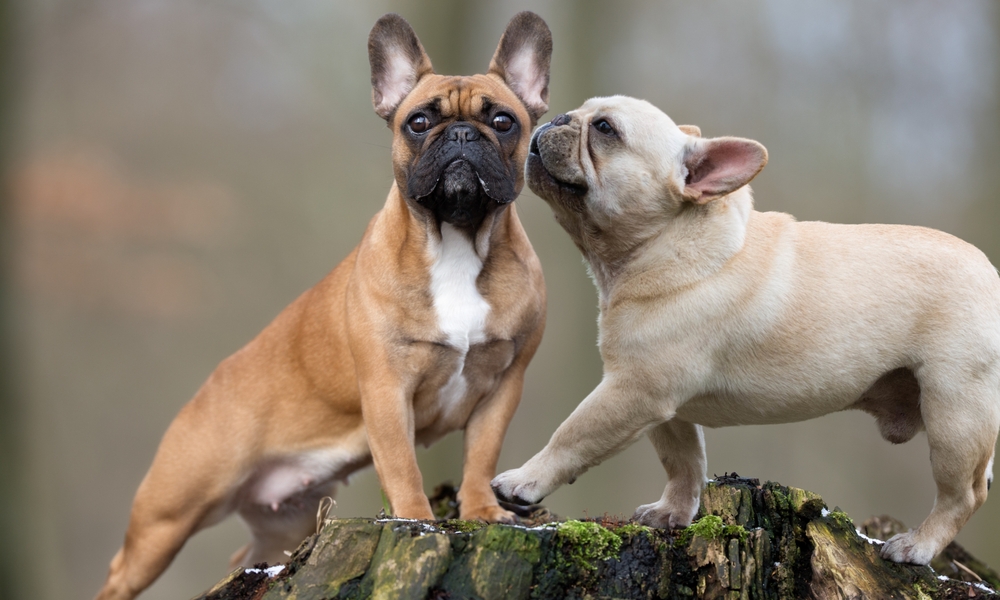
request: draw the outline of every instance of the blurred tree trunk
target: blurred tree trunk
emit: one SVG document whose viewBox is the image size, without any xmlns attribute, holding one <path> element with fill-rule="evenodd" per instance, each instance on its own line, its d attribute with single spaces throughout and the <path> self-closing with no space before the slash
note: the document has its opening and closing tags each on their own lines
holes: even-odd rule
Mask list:
<svg viewBox="0 0 1000 600">
<path fill-rule="evenodd" d="M 22 410 L 15 396 L 15 375 L 12 360 L 14 355 L 11 338 L 12 323 L 10 306 L 11 290 L 12 239 L 9 219 L 10 207 L 9 186 L 7 182 L 9 157 L 13 138 L 13 93 L 16 71 L 14 35 L 15 9 L 12 2 L 2 2 L 0 6 L 0 600 L 12 600 L 18 598 L 30 598 L 31 582 L 27 575 L 24 527 L 24 496 L 25 482 L 21 440 Z"/>
<path fill-rule="evenodd" d="M 446 520 L 433 523 L 384 519 L 330 519 L 296 550 L 287 566 L 238 569 L 199 600 L 372 598 L 403 599 L 652 598 L 795 599 L 872 598 L 995 598 L 1000 576 L 953 545 L 930 568 L 896 564 L 880 559 L 878 544 L 861 536 L 848 516 L 836 509 L 830 511 L 815 493 L 728 475 L 706 487 L 698 520 L 688 529 L 670 531 L 656 530 L 614 519 L 552 522 L 543 508 L 526 517 L 526 527 Z M 895 533 L 902 524 L 885 518 L 864 525 L 870 533 Z M 455 505 L 453 493 L 439 494 L 436 503 L 444 517 Z"/>
</svg>

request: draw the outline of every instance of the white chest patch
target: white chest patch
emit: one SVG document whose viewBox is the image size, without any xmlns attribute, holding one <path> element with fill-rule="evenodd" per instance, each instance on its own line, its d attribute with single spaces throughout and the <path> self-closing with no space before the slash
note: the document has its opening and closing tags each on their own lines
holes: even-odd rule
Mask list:
<svg viewBox="0 0 1000 600">
<path fill-rule="evenodd" d="M 439 392 L 439 400 L 445 409 L 456 404 L 466 395 L 467 383 L 463 374 L 466 356 L 471 345 L 485 341 L 485 322 L 491 307 L 476 288 L 476 281 L 484 265 L 475 251 L 472 241 L 448 223 L 441 223 L 441 242 L 432 245 L 431 290 L 439 329 L 444 334 L 447 344 L 459 351 L 460 355 L 456 370 Z"/>
</svg>

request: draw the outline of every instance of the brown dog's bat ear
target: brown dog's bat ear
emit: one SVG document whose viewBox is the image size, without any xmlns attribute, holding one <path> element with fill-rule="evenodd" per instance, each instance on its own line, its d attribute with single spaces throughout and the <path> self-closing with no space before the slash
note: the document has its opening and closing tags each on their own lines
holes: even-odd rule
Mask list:
<svg viewBox="0 0 1000 600">
<path fill-rule="evenodd" d="M 731 137 L 723 137 L 708 139 L 698 138 L 691 140 L 685 150 L 684 157 L 685 177 L 683 196 L 698 204 L 704 204 L 711 200 L 728 194 L 748 184 L 766 165 L 768 158 L 767 152 L 764 146 L 753 140 Z"/>
<path fill-rule="evenodd" d="M 375 111 L 380 117 L 389 120 L 398 106 L 423 76 L 433 72 L 431 62 L 410 25 L 399 15 L 391 13 L 383 16 L 377 21 L 370 32 L 368 45 L 371 70 L 372 96 Z"/>
<path fill-rule="evenodd" d="M 684 133 L 691 136 L 696 137 L 702 137 L 701 131 L 699 127 L 695 125 L 678 125 L 678 128 Z"/>
<path fill-rule="evenodd" d="M 545 21 L 535 13 L 527 11 L 516 14 L 506 28 L 489 66 L 489 73 L 495 74 L 502 78 L 511 89 L 525 105 L 534 123 L 548 110 L 548 88 L 552 46 L 551 33 Z"/>
</svg>

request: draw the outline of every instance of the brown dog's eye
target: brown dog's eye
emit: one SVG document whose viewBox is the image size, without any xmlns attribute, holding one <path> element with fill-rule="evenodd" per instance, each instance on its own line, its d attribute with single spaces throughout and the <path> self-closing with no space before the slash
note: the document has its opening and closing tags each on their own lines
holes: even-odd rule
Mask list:
<svg viewBox="0 0 1000 600">
<path fill-rule="evenodd" d="M 505 113 L 500 113 L 493 117 L 492 127 L 499 132 L 508 132 L 512 127 L 514 122 L 512 117 Z"/>
<path fill-rule="evenodd" d="M 608 121 L 604 119 L 599 120 L 594 122 L 593 125 L 600 133 L 607 135 L 614 135 L 615 131 Z"/>
<path fill-rule="evenodd" d="M 430 122 L 426 115 L 419 113 L 410 118 L 408 122 L 408 126 L 411 131 L 418 134 L 425 132 L 430 128 Z"/>
</svg>

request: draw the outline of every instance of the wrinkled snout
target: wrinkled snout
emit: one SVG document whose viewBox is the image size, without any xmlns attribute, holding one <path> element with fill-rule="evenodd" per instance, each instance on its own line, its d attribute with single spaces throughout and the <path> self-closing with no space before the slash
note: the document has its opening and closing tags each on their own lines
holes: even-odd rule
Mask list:
<svg viewBox="0 0 1000 600">
<path fill-rule="evenodd" d="M 570 115 L 562 114 L 537 129 L 532 136 L 526 167 L 527 181 L 531 190 L 547 201 L 558 201 L 575 210 L 582 209 L 582 198 L 589 188 L 586 176 L 579 162 L 581 141 L 580 123 Z"/>
<path fill-rule="evenodd" d="M 449 125 L 422 150 L 407 178 L 407 195 L 432 212 L 439 221 L 451 223 L 458 227 L 476 229 L 489 212 L 513 201 L 517 194 L 515 177 L 497 145 L 472 124 L 465 121 L 457 121 Z"/>
<path fill-rule="evenodd" d="M 537 153 L 545 169 L 558 181 L 565 184 L 587 188 L 586 176 L 579 163 L 581 138 L 579 123 L 567 114 L 561 114 L 537 130 L 532 138 L 531 153 Z"/>
</svg>

